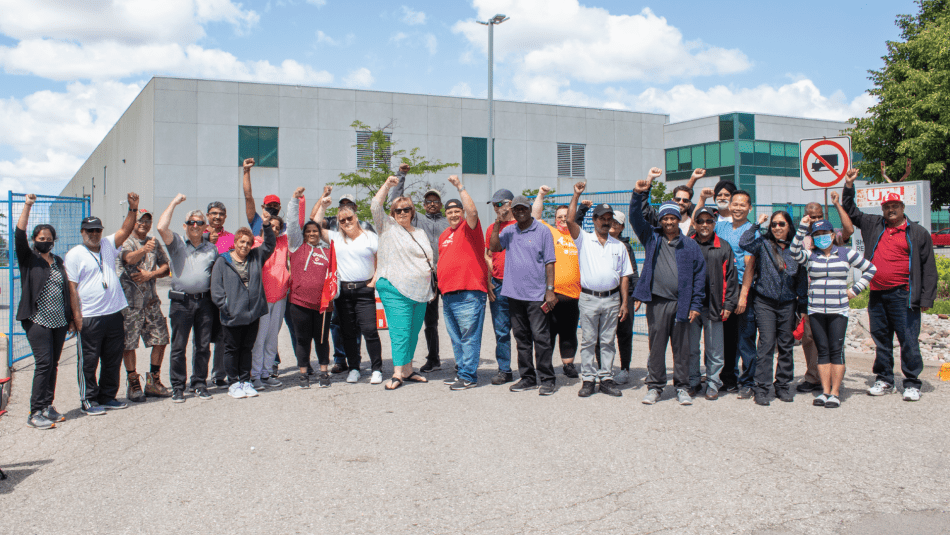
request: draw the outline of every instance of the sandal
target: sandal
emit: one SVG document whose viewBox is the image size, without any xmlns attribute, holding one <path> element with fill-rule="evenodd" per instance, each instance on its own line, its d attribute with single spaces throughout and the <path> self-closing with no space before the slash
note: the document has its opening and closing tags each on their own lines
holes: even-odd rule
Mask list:
<svg viewBox="0 0 950 535">
<path fill-rule="evenodd" d="M 416 372 L 412 372 L 409 376 L 405 377 L 405 380 L 420 383 L 427 383 L 428 379 Z"/>
<path fill-rule="evenodd" d="M 392 376 L 389 383 L 383 387 L 387 390 L 393 390 L 397 389 L 403 385 L 403 380 L 402 380 L 394 376 Z"/>
</svg>

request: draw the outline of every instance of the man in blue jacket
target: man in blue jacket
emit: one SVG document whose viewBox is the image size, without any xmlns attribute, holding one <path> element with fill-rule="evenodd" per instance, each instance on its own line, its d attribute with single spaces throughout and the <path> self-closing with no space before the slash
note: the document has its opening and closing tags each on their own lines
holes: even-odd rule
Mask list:
<svg viewBox="0 0 950 535">
<path fill-rule="evenodd" d="M 655 167 L 649 171 L 648 179 L 637 181 L 629 208 L 631 224 L 645 251 L 643 270 L 633 295 L 634 299 L 645 303 L 650 343 L 647 383 L 649 390 L 642 402 L 650 406 L 659 400 L 667 381 L 665 354 L 668 344 L 672 344 L 674 371 L 673 385 L 677 390 L 677 400 L 682 405 L 691 405 L 692 401 L 688 392 L 690 359 L 690 322 L 699 321 L 705 292 L 706 265 L 700 248 L 695 241 L 685 238 L 680 229 L 681 210 L 675 202 L 661 204 L 658 212 L 660 227 L 654 228 L 645 220 L 642 208 L 643 197 L 648 194 L 652 181 L 662 175 L 662 170 Z"/>
</svg>

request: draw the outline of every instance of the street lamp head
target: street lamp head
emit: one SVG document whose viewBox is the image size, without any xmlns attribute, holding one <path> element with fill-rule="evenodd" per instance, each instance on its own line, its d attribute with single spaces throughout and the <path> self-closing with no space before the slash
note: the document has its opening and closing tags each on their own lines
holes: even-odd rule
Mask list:
<svg viewBox="0 0 950 535">
<path fill-rule="evenodd" d="M 507 18 L 510 18 L 502 14 L 498 14 L 490 20 L 492 21 L 491 22 L 495 24 L 499 24 L 509 19 Z"/>
</svg>

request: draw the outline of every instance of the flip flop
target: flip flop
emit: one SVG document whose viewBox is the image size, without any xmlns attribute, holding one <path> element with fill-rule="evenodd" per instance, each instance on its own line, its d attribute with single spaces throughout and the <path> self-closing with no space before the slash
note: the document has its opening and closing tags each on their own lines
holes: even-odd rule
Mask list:
<svg viewBox="0 0 950 535">
<path fill-rule="evenodd" d="M 402 380 L 394 376 L 390 378 L 390 383 L 384 386 L 385 390 L 393 390 L 397 389 L 403 385 L 403 380 Z M 396 386 L 390 386 L 394 384 Z"/>
<path fill-rule="evenodd" d="M 410 375 L 404 378 L 405 380 L 420 383 L 427 383 L 428 379 L 416 372 L 412 372 Z"/>
</svg>

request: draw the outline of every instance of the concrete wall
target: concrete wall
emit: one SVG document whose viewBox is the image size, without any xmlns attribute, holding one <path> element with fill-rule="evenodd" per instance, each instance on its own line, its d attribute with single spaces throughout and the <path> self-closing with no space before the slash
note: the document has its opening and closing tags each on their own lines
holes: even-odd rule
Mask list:
<svg viewBox="0 0 950 535">
<path fill-rule="evenodd" d="M 665 127 L 665 133 L 664 148 L 673 148 L 712 142 L 719 140 L 719 116 L 713 116 L 670 124 Z M 665 159 L 664 164 L 661 168 L 665 168 Z"/>
<path fill-rule="evenodd" d="M 758 114 L 755 114 L 755 129 L 756 139 L 763 140 L 789 142 L 797 142 L 803 139 L 840 136 L 842 131 L 850 127 L 849 123 L 837 121 L 829 121 Z"/>
</svg>

